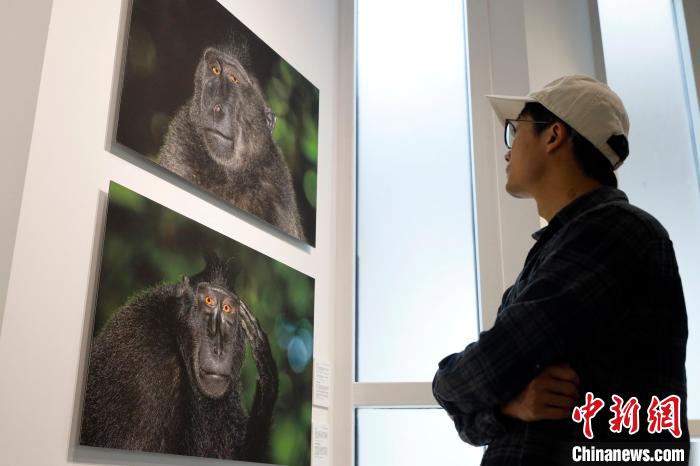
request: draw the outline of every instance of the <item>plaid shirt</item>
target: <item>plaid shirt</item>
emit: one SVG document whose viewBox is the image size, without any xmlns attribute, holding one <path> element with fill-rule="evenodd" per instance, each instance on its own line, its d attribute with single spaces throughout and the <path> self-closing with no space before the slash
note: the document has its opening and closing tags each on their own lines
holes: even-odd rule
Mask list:
<svg viewBox="0 0 700 466">
<path fill-rule="evenodd" d="M 594 441 L 669 441 L 674 439 L 667 431 L 653 435 L 647 433 L 647 407 L 653 394 L 661 399 L 673 393 L 681 397 L 682 441 L 687 441 L 685 354 L 688 329 L 683 293 L 672 243 L 665 229 L 649 214 L 631 205 L 623 191 L 602 186 L 581 196 L 559 211 L 547 226 L 532 235 L 536 240 L 514 285 L 505 291 L 495 324 L 461 352 L 442 359 L 433 382 L 433 395 L 451 417 L 462 440 L 474 445 L 488 445 L 481 465 L 549 464 L 556 462 L 553 452 L 565 442 L 583 441 L 582 426 L 570 420 L 525 422 L 500 414 L 499 406 L 512 399 L 545 367 L 568 362 L 581 378 L 579 407 L 587 390 L 605 402 L 605 406 L 593 420 Z M 640 404 L 638 434 L 610 433 L 612 393 L 625 398 L 636 396 Z"/>
</svg>

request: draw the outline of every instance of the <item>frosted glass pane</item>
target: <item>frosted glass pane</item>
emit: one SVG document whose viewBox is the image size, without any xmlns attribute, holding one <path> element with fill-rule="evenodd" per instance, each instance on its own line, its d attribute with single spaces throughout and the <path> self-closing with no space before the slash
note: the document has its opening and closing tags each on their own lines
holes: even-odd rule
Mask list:
<svg viewBox="0 0 700 466">
<path fill-rule="evenodd" d="M 473 245 L 463 17 L 461 0 L 452 0 L 433 3 L 399 0 L 358 0 L 358 219 L 357 245 L 358 257 L 358 381 L 431 381 L 441 357 L 459 350 L 476 337 L 477 321 Z"/>
<path fill-rule="evenodd" d="M 691 105 L 697 107 L 697 101 L 689 101 L 684 75 L 672 2 L 668 0 L 598 0 L 606 69 L 608 83 L 618 92 L 625 104 L 630 117 L 630 156 L 619 172 L 620 186 L 628 195 L 631 202 L 652 213 L 667 229 L 673 241 L 683 284 L 689 320 L 689 338 L 686 364 L 688 380 L 688 418 L 700 419 L 700 285 L 700 187 L 690 114 Z"/>
<path fill-rule="evenodd" d="M 359 409 L 357 421 L 357 466 L 414 465 L 467 466 L 479 466 L 484 449 L 480 447 L 474 447 L 461 441 L 454 427 L 453 423 L 444 411 L 439 409 Z"/>
</svg>

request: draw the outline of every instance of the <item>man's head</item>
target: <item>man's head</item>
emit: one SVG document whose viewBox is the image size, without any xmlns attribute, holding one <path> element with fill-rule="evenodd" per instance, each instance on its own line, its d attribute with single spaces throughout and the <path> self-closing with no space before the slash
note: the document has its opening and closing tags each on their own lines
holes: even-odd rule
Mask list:
<svg viewBox="0 0 700 466">
<path fill-rule="evenodd" d="M 617 183 L 613 170 L 621 165 L 628 154 L 627 136 L 629 129 L 629 121 L 621 99 L 606 85 L 586 76 L 567 76 L 558 79 L 525 97 L 487 96 L 497 115 L 506 128 L 507 144 L 513 143 L 505 157 L 509 161 L 507 191 L 517 197 L 531 197 L 539 184 L 550 182 L 554 178 L 583 176 L 604 185 L 616 187 Z"/>
</svg>

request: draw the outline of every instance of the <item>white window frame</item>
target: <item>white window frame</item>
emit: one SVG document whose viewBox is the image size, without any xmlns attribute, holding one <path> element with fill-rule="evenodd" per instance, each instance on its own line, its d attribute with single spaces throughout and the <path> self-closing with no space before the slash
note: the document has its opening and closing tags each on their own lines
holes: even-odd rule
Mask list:
<svg viewBox="0 0 700 466">
<path fill-rule="evenodd" d="M 469 101 L 469 118 L 472 122 L 470 139 L 471 153 L 480 155 L 472 160 L 474 211 L 478 256 L 492 259 L 478 262 L 478 284 L 479 330 L 492 326 L 506 284 L 512 283 L 521 267 L 525 256 L 532 244 L 531 233 L 540 227 L 534 201 L 514 201 L 503 190 L 505 170 L 503 131 L 484 96 L 495 90 L 519 94 L 529 91 L 523 3 L 494 5 L 486 0 L 470 0 L 463 5 L 467 10 Z M 338 289 L 337 303 L 348 297 L 352 304 L 343 303 L 335 311 L 334 365 L 335 369 L 332 412 L 328 414 L 332 427 L 331 443 L 333 464 L 351 464 L 354 459 L 355 410 L 359 408 L 393 407 L 398 408 L 438 408 L 432 394 L 431 383 L 371 383 L 355 382 L 355 239 L 353 235 L 351 250 L 352 290 Z M 349 0 L 341 4 L 340 74 L 344 77 L 353 76 L 345 82 L 341 76 L 341 126 L 348 122 L 348 127 L 339 128 L 339 139 L 344 143 L 342 156 L 352 160 L 352 208 L 351 231 L 355 233 L 356 139 L 355 116 L 356 2 Z M 348 257 L 343 257 L 343 265 L 347 265 Z M 338 244 L 348 244 L 346 237 Z"/>
<path fill-rule="evenodd" d="M 682 61 L 687 68 L 684 70 L 687 88 L 688 99 L 695 99 L 697 105 L 690 109 L 691 128 L 693 132 L 695 157 L 700 157 L 700 116 L 697 110 L 700 105 L 700 4 L 695 0 L 672 0 L 677 24 L 679 35 L 686 33 L 687 37 L 679 36 L 679 45 L 681 49 Z M 700 438 L 700 419 L 688 419 L 690 436 L 694 439 Z M 700 312 L 700 309 L 690 309 L 686 312 Z M 688 396 L 698 397 L 700 394 L 694 394 L 688 393 Z M 697 179 L 700 184 L 700 172 Z M 700 164 L 700 159 L 695 162 Z M 685 370 L 689 370 L 687 364 Z"/>
<path fill-rule="evenodd" d="M 533 241 L 529 235 L 540 227 L 534 201 L 513 200 L 505 191 L 505 169 L 503 131 L 484 95 L 492 93 L 494 89 L 520 94 L 529 92 L 523 4 L 507 5 L 501 2 L 501 8 L 485 0 L 477 0 L 466 3 L 467 30 L 468 76 L 469 87 L 468 98 L 470 128 L 470 147 L 473 178 L 473 212 L 477 247 L 479 330 L 489 328 L 493 323 L 505 288 L 514 280 Z M 378 383 L 352 382 L 352 408 L 381 407 L 438 407 L 433 397 L 430 382 L 414 383 Z M 478 258 L 490 258 L 486 262 Z M 501 68 L 499 72 L 489 72 Z"/>
</svg>

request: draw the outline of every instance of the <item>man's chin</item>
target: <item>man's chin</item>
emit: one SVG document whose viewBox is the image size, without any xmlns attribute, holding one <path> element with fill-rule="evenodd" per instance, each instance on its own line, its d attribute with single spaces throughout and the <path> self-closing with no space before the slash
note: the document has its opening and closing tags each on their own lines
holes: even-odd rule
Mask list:
<svg viewBox="0 0 700 466">
<path fill-rule="evenodd" d="M 513 197 L 521 199 L 531 198 L 532 197 L 527 191 L 523 189 L 513 185 L 507 182 L 505 188 L 506 191 Z"/>
</svg>

